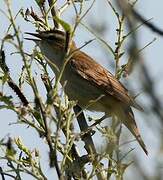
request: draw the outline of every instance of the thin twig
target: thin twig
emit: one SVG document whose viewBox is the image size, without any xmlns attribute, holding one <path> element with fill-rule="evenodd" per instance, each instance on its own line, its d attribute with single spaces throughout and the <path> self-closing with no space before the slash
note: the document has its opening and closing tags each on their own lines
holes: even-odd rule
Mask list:
<svg viewBox="0 0 163 180">
<path fill-rule="evenodd" d="M 57 29 L 59 28 L 59 24 L 57 22 L 54 17 L 58 16 L 57 15 L 57 11 L 55 7 L 55 5 L 56 1 L 52 0 L 48 0 L 49 5 L 51 9 L 52 18 L 53 18 L 54 27 Z"/>
<path fill-rule="evenodd" d="M 5 75 L 6 73 L 8 77 L 8 78 L 7 82 L 9 86 L 16 94 L 20 99 L 24 106 L 28 106 L 29 103 L 27 99 L 20 89 L 12 79 L 10 75 L 9 69 L 6 63 L 5 54 L 3 50 L 0 52 L 1 56 L 0 54 L 0 66 L 2 69 Z"/>
<path fill-rule="evenodd" d="M 2 180 L 5 180 L 5 175 L 4 177 L 5 173 L 3 171 L 2 167 L 0 167 L 0 172 Z M 13 178 L 15 178 L 14 175 Z"/>
<path fill-rule="evenodd" d="M 129 4 L 128 4 L 126 0 L 118 0 L 116 1 L 125 14 L 127 16 L 131 16 L 131 15 L 139 21 L 141 22 L 151 30 L 156 33 L 162 36 L 163 36 L 163 30 L 158 27 L 154 24 L 148 21 L 139 13 Z"/>
</svg>

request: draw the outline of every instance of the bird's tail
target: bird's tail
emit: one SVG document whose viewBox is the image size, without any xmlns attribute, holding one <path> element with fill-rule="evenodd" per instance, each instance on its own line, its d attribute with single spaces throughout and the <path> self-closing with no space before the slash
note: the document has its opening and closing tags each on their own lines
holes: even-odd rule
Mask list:
<svg viewBox="0 0 163 180">
<path fill-rule="evenodd" d="M 148 152 L 145 144 L 141 137 L 140 133 L 135 120 L 134 115 L 131 108 L 129 106 L 126 111 L 126 108 L 124 111 L 123 109 L 123 114 L 124 114 L 122 118 L 121 116 L 121 119 L 123 123 L 130 131 L 135 137 L 138 142 L 142 148 L 146 155 L 148 155 Z"/>
</svg>

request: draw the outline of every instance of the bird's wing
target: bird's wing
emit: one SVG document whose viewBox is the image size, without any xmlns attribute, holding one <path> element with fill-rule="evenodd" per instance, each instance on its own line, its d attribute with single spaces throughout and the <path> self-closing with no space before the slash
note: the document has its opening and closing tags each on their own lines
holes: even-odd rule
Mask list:
<svg viewBox="0 0 163 180">
<path fill-rule="evenodd" d="M 124 105 L 131 106 L 132 106 L 142 111 L 142 109 L 134 100 L 129 94 L 127 89 L 108 71 L 103 67 L 92 59 L 86 54 L 82 52 L 83 53 L 74 53 L 74 54 L 70 62 L 70 65 L 73 71 L 79 75 L 83 78 L 91 83 L 98 88 L 99 88 L 105 92 L 105 93 L 110 95 L 114 97 L 116 99 L 124 103 Z"/>
</svg>

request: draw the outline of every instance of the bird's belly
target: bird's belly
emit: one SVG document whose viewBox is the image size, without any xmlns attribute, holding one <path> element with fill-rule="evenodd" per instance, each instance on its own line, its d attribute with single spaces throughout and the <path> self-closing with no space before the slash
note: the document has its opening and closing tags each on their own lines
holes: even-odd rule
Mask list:
<svg viewBox="0 0 163 180">
<path fill-rule="evenodd" d="M 107 97 L 105 93 L 104 93 L 95 86 L 86 80 L 85 80 L 77 75 L 73 75 L 72 77 L 68 77 L 67 82 L 65 88 L 65 92 L 68 96 L 70 100 L 77 100 L 78 104 L 83 108 L 85 108 L 92 111 L 96 111 L 105 112 L 111 109 L 111 104 L 113 104 L 113 99 L 108 94 Z"/>
</svg>

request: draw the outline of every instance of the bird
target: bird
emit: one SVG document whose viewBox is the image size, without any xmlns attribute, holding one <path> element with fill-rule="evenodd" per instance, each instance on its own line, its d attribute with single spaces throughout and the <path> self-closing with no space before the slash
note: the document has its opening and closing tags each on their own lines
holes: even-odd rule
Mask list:
<svg viewBox="0 0 163 180">
<path fill-rule="evenodd" d="M 107 117 L 116 116 L 120 122 L 126 126 L 136 139 L 147 156 L 148 152 L 145 144 L 140 134 L 134 115 L 132 108 L 142 111 L 141 107 L 129 93 L 127 89 L 116 77 L 91 57 L 76 46 L 75 41 L 71 40 L 69 44 L 69 51 L 70 57 L 67 62 L 60 81 L 61 85 L 64 86 L 64 91 L 68 96 L 70 100 L 76 100 L 78 105 L 82 108 L 86 108 L 91 111 L 104 112 Z M 56 77 L 63 66 L 67 52 L 66 49 L 67 36 L 65 31 L 57 29 L 38 31 L 37 33 L 33 33 L 27 32 L 27 34 L 32 36 L 32 38 L 25 38 L 28 40 L 33 40 L 39 47 L 42 53 L 56 75 Z"/>
</svg>

